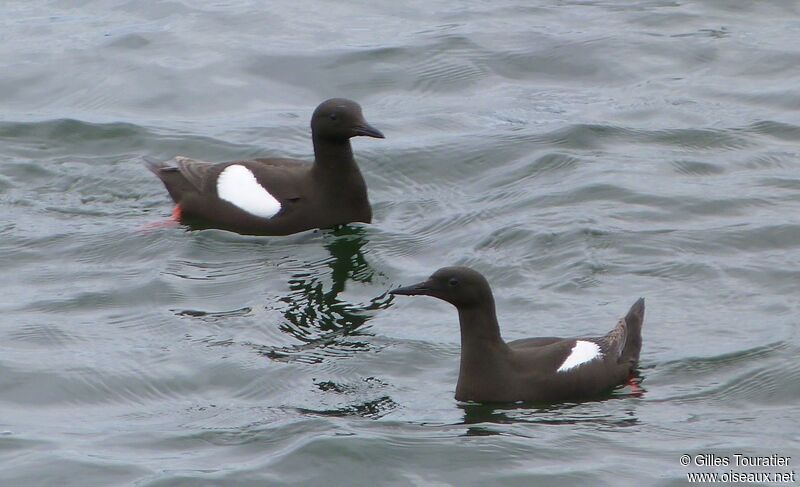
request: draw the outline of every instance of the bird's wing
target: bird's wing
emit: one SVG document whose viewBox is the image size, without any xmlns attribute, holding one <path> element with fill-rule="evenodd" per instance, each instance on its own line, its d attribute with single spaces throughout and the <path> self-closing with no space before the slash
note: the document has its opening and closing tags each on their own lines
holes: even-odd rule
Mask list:
<svg viewBox="0 0 800 487">
<path fill-rule="evenodd" d="M 200 192 L 205 188 L 206 184 L 209 179 L 209 175 L 216 172 L 216 164 L 209 162 L 203 161 L 181 156 L 177 156 L 173 160 L 177 169 L 184 177 L 188 182 Z"/>
<path fill-rule="evenodd" d="M 528 338 L 515 340 L 507 343 L 513 349 L 518 349 L 535 348 L 544 346 L 552 344 L 559 341 L 563 341 L 565 338 L 549 337 L 537 337 L 533 338 Z"/>
<path fill-rule="evenodd" d="M 168 167 L 164 170 L 178 170 L 190 184 L 199 191 L 213 191 L 215 177 L 231 165 L 242 165 L 249 169 L 253 174 L 258 182 L 274 197 L 283 203 L 299 201 L 303 196 L 300 183 L 302 173 L 306 170 L 306 166 L 299 161 L 288 159 L 259 159 L 234 161 L 218 164 L 179 156 L 174 158 L 174 168 Z"/>
<path fill-rule="evenodd" d="M 303 183 L 306 178 L 309 168 L 308 164 L 293 159 L 262 158 L 237 162 L 248 168 L 254 175 L 259 183 L 274 197 L 283 203 L 297 203 L 302 201 L 306 196 Z"/>
<path fill-rule="evenodd" d="M 515 359 L 522 370 L 526 370 L 531 374 L 536 376 L 545 375 L 549 375 L 556 371 L 567 359 L 571 355 L 577 339 L 569 339 L 548 337 L 517 340 L 508 344 L 514 352 Z M 553 369 L 543 369 L 541 364 L 553 364 Z"/>
<path fill-rule="evenodd" d="M 597 342 L 601 347 L 605 353 L 610 355 L 619 361 L 622 357 L 628 334 L 628 327 L 625 319 L 621 318 L 613 329 L 603 337 L 597 339 Z"/>
</svg>

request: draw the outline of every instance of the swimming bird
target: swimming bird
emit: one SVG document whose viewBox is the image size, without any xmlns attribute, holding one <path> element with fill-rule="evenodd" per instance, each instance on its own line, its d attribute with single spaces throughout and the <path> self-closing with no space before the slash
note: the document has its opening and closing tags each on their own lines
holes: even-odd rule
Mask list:
<svg viewBox="0 0 800 487">
<path fill-rule="evenodd" d="M 260 158 L 215 164 L 180 156 L 168 161 L 145 160 L 147 167 L 161 179 L 177 207 L 172 216 L 202 219 L 218 227 L 245 234 L 286 235 L 316 228 L 326 228 L 353 222 L 371 223 L 372 215 L 365 182 L 353 156 L 349 138 L 357 136 L 385 138 L 381 132 L 367 123 L 358 104 L 351 100 L 335 98 L 322 102 L 312 114 L 311 127 L 314 156 L 313 163 L 287 158 Z"/>
<path fill-rule="evenodd" d="M 640 298 L 610 332 L 601 337 L 581 338 L 562 338 L 552 337 L 530 338 L 506 342 L 502 339 L 496 315 L 494 299 L 489 283 L 481 273 L 466 267 L 446 267 L 438 270 L 425 281 L 389 291 L 396 295 L 429 295 L 453 304 L 458 310 L 461 334 L 461 362 L 455 398 L 461 401 L 492 402 L 556 402 L 592 397 L 626 382 L 638 364 L 641 345 L 641 330 L 645 310 L 644 299 Z"/>
</svg>

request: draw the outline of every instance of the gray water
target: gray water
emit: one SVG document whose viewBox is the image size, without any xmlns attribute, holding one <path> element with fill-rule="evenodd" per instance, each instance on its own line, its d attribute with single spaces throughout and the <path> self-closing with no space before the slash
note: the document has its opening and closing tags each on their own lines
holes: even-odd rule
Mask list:
<svg viewBox="0 0 800 487">
<path fill-rule="evenodd" d="M 687 472 L 791 472 L 800 463 L 800 335 L 800 7 L 793 1 L 560 1 L 556 2 L 344 1 L 340 2 L 5 0 L 0 12 L 0 486 L 528 485 L 687 485 Z M 141 165 L 141 158 L 182 155 L 215 161 L 261 156 L 311 157 L 309 117 L 317 103 L 334 95 L 356 99 L 386 140 L 354 139 L 354 150 L 368 182 L 375 223 L 272 239 L 162 225 L 172 204 L 160 182 Z M 599 400 L 550 406 L 466 404 L 453 400 L 459 353 L 457 317 L 450 305 L 428 298 L 391 299 L 386 290 L 415 282 L 449 263 L 474 266 L 492 282 L 504 337 L 595 335 L 610 329 L 640 295 L 648 300 L 638 393 L 626 386 Z M 791 455 L 789 466 L 766 468 L 682 466 L 679 456 L 707 454 Z"/>
</svg>

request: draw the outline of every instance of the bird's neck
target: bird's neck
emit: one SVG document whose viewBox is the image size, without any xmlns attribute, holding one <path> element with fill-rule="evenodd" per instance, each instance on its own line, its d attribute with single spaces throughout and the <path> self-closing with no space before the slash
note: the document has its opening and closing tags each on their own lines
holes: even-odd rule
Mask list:
<svg viewBox="0 0 800 487">
<path fill-rule="evenodd" d="M 316 136 L 312 137 L 315 157 L 314 170 L 320 172 L 333 175 L 346 173 L 349 169 L 353 168 L 357 169 L 349 139 L 342 141 L 321 140 Z"/>
<path fill-rule="evenodd" d="M 456 389 L 456 399 L 461 400 L 469 400 L 482 401 L 497 397 L 498 391 L 502 391 L 503 384 L 508 376 L 510 349 L 501 337 L 493 300 L 477 308 L 459 309 L 459 316 L 461 332 L 461 357 L 458 383 Z"/>
<path fill-rule="evenodd" d="M 354 159 L 352 149 L 349 140 L 341 141 L 320 140 L 313 137 L 315 160 L 311 170 L 311 177 L 318 183 L 318 187 L 323 194 L 323 200 L 335 201 L 336 207 L 347 215 L 342 218 L 338 218 L 331 224 L 338 224 L 356 221 L 370 223 L 372 218 L 372 214 L 368 199 L 366 183 Z"/>
<path fill-rule="evenodd" d="M 489 351 L 503 351 L 507 346 L 501 336 L 495 309 L 494 301 L 491 297 L 479 306 L 458 309 L 461 334 L 462 361 L 465 355 L 478 356 Z"/>
</svg>

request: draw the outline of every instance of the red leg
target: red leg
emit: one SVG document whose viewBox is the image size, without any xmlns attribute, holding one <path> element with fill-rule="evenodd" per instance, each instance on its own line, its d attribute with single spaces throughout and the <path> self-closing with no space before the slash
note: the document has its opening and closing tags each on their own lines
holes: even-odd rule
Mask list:
<svg viewBox="0 0 800 487">
<path fill-rule="evenodd" d="M 632 373 L 627 380 L 627 384 L 631 389 L 631 394 L 635 396 L 641 396 L 644 391 L 639 385 L 636 379 L 638 379 Z"/>
</svg>

